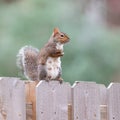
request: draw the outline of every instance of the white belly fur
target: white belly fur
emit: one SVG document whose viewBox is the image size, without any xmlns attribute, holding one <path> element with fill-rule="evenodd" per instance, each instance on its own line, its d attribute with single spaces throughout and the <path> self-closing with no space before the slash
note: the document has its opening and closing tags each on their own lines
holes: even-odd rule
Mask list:
<svg viewBox="0 0 120 120">
<path fill-rule="evenodd" d="M 52 79 L 56 79 L 60 71 L 61 66 L 61 62 L 60 57 L 56 58 L 48 57 L 48 59 L 46 63 L 47 74 L 48 78 Z"/>
<path fill-rule="evenodd" d="M 50 79 L 56 79 L 58 77 L 61 67 L 61 62 L 60 57 L 56 58 L 48 57 L 46 64 L 47 73 L 47 77 Z M 56 48 L 57 49 L 63 51 L 63 44 L 59 43 L 57 43 Z"/>
</svg>

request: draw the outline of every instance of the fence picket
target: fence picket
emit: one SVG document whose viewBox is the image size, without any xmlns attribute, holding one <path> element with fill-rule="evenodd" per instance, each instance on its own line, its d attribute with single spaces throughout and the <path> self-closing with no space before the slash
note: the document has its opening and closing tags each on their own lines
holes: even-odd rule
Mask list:
<svg viewBox="0 0 120 120">
<path fill-rule="evenodd" d="M 36 93 L 37 113 L 37 120 L 68 120 L 68 110 L 69 98 L 69 94 L 71 89 L 69 84 L 67 83 L 60 84 L 58 81 L 53 81 L 49 82 L 41 81 L 37 86 Z"/>
<path fill-rule="evenodd" d="M 108 88 L 108 119 L 111 120 L 119 120 L 120 118 L 120 83 L 111 83 L 109 87 Z"/>
<path fill-rule="evenodd" d="M 23 81 L 22 81 L 17 78 L 10 78 L 2 77 L 4 78 L 0 78 L 0 120 L 24 120 L 26 119 L 25 110 L 25 94 L 24 94 L 25 92 L 24 85 Z"/>
<path fill-rule="evenodd" d="M 108 88 L 101 84 L 97 84 L 94 82 L 77 82 L 71 87 L 69 83 L 63 82 L 65 83 L 61 84 L 57 81 L 52 81 L 48 82 L 44 81 L 40 81 L 38 84 L 35 82 L 31 81 L 25 82 L 17 78 L 4 77 L 0 77 L 0 120 L 119 120 L 120 118 L 120 83 L 111 83 Z"/>
<path fill-rule="evenodd" d="M 100 120 L 100 94 L 99 87 L 96 83 L 88 82 L 76 82 L 78 83 L 74 84 L 73 89 L 73 97 L 74 101 L 73 99 L 74 109 L 74 120 Z"/>
</svg>

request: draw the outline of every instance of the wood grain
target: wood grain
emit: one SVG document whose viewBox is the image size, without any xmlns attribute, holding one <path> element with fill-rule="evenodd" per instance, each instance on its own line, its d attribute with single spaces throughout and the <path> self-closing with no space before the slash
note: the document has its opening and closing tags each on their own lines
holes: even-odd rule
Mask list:
<svg viewBox="0 0 120 120">
<path fill-rule="evenodd" d="M 119 120 L 120 118 L 120 83 L 111 83 L 109 87 L 108 88 L 108 120 Z"/>
<path fill-rule="evenodd" d="M 0 78 L 0 120 L 26 120 L 25 103 L 25 96 L 24 92 L 25 94 L 24 87 L 25 87 L 23 82 L 20 79 L 16 78 L 8 78 L 2 77 L 4 78 Z"/>
<path fill-rule="evenodd" d="M 68 120 L 68 109 L 69 99 L 68 101 L 70 91 L 71 89 L 69 84 L 67 83 L 63 83 L 61 84 L 57 81 L 53 81 L 49 82 L 41 81 L 37 86 L 36 97 L 37 97 L 36 101 L 37 105 L 37 119 L 35 120 Z"/>
<path fill-rule="evenodd" d="M 77 82 L 77 83 L 73 85 L 73 97 L 74 101 L 73 99 L 74 111 L 74 120 L 100 120 L 100 94 L 99 87 L 96 83 L 92 82 L 94 83 L 90 82 Z"/>
</svg>

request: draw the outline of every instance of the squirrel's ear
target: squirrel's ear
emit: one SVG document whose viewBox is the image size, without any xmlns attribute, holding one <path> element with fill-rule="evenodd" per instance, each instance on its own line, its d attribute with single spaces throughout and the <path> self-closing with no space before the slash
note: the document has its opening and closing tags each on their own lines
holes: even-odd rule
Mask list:
<svg viewBox="0 0 120 120">
<path fill-rule="evenodd" d="M 60 33 L 59 29 L 58 28 L 54 28 L 54 36 L 59 33 Z"/>
</svg>

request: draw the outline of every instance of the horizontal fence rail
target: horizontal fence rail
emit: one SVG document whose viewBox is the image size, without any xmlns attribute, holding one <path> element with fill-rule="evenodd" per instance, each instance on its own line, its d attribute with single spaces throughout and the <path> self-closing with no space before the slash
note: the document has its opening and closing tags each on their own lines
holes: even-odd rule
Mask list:
<svg viewBox="0 0 120 120">
<path fill-rule="evenodd" d="M 40 81 L 39 83 L 32 81 L 25 81 L 18 79 L 20 78 L 1 77 L 0 80 L 0 120 L 120 120 L 120 83 L 111 83 L 107 88 L 102 84 L 97 84 L 94 82 L 87 82 L 79 81 L 75 82 L 73 86 L 72 87 L 69 83 L 65 82 L 61 84 L 57 81 L 45 82 L 47 81 Z"/>
</svg>

